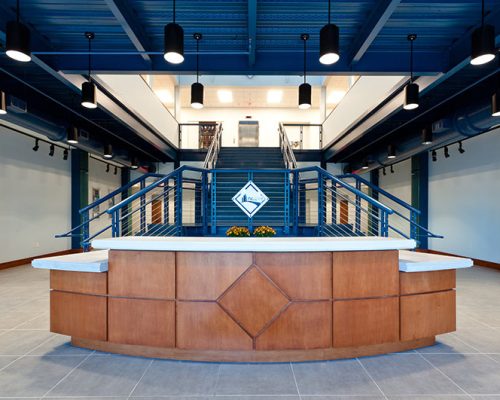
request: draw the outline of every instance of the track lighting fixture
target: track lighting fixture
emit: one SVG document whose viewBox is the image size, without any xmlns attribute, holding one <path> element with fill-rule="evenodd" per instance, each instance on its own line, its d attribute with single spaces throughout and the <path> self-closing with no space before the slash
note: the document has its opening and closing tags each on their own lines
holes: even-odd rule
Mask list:
<svg viewBox="0 0 500 400">
<path fill-rule="evenodd" d="M 49 150 L 49 156 L 53 157 L 54 156 L 55 148 L 54 144 L 51 144 Z"/>
<path fill-rule="evenodd" d="M 37 139 L 35 139 L 35 146 L 33 147 L 33 151 L 37 152 L 39 149 L 39 140 Z"/>
<path fill-rule="evenodd" d="M 337 25 L 331 23 L 331 0 L 328 0 L 328 22 L 320 31 L 320 55 L 319 62 L 325 65 L 330 65 L 335 63 L 339 60 L 340 56 L 339 45 L 339 29 Z"/>
<path fill-rule="evenodd" d="M 470 63 L 473 65 L 480 65 L 485 64 L 491 61 L 495 58 L 495 36 L 494 27 L 491 25 L 485 25 L 484 22 L 485 13 L 484 8 L 484 0 L 480 1 L 482 6 L 481 11 L 481 26 L 473 31 L 471 38 L 471 58 Z"/>
<path fill-rule="evenodd" d="M 106 164 L 106 173 L 109 173 L 110 169 L 110 164 Z"/>
<path fill-rule="evenodd" d="M 199 81 L 199 42 L 202 38 L 202 33 L 195 33 L 193 36 L 196 41 L 196 67 L 197 71 L 196 76 L 196 82 L 191 85 L 191 107 L 197 109 L 203 108 L 204 87 Z"/>
<path fill-rule="evenodd" d="M 20 22 L 20 9 L 19 0 L 17 0 L 16 17 L 16 21 L 8 21 L 6 29 L 6 55 L 14 60 L 22 62 L 27 62 L 31 61 L 30 31 L 25 25 Z"/>
<path fill-rule="evenodd" d="M 0 115 L 4 115 L 7 114 L 7 113 L 6 94 L 2 91 L 0 91 Z"/>
<path fill-rule="evenodd" d="M 137 156 L 133 156 L 131 160 L 131 163 L 130 168 L 134 170 L 139 168 L 139 160 Z"/>
<path fill-rule="evenodd" d="M 500 117 L 500 74 L 497 74 L 497 79 L 495 91 L 493 95 L 492 96 L 492 116 L 496 117 Z"/>
<path fill-rule="evenodd" d="M 91 109 L 95 109 L 97 107 L 96 96 L 96 89 L 95 85 L 92 81 L 91 76 L 91 43 L 95 36 L 94 32 L 85 32 L 85 36 L 88 40 L 88 80 L 82 84 L 81 97 L 81 106 Z"/>
<path fill-rule="evenodd" d="M 422 129 L 422 144 L 424 145 L 428 145 L 432 144 L 433 140 L 432 126 L 430 124 Z"/>
<path fill-rule="evenodd" d="M 117 175 L 118 171 L 117 165 L 116 167 L 115 165 L 114 171 L 114 175 Z"/>
<path fill-rule="evenodd" d="M 458 150 L 460 154 L 461 154 L 465 153 L 465 151 L 463 147 L 462 141 L 459 141 L 459 146 Z"/>
<path fill-rule="evenodd" d="M 383 176 L 386 176 L 386 169 L 384 166 L 382 170 Z"/>
<path fill-rule="evenodd" d="M 309 38 L 309 34 L 302 34 L 301 39 L 304 44 L 304 61 L 303 59 L 304 65 L 304 82 L 299 87 L 299 109 L 309 109 L 311 106 L 312 89 L 310 84 L 306 83 L 306 43 Z"/>
<path fill-rule="evenodd" d="M 395 173 L 394 172 L 394 169 L 392 164 L 391 163 L 390 170 L 391 174 Z"/>
<path fill-rule="evenodd" d="M 106 144 L 104 147 L 104 151 L 103 156 L 105 159 L 109 159 L 113 158 L 113 154 L 112 145 L 110 144 Z"/>
<path fill-rule="evenodd" d="M 396 150 L 394 145 L 389 143 L 387 153 L 387 157 L 388 159 L 392 159 L 396 158 Z"/>
<path fill-rule="evenodd" d="M 406 37 L 410 43 L 410 83 L 407 84 L 405 88 L 405 95 L 404 110 L 413 110 L 419 107 L 419 88 L 418 84 L 414 83 L 413 70 L 413 42 L 416 40 L 417 36 L 416 34 L 410 34 Z"/>
<path fill-rule="evenodd" d="M 173 22 L 168 24 L 164 28 L 164 59 L 168 62 L 174 64 L 181 64 L 184 60 L 184 33 L 183 29 L 180 25 L 176 24 L 176 2 L 177 1 L 173 0 Z"/>
<path fill-rule="evenodd" d="M 449 158 L 450 157 L 449 150 L 447 146 L 445 146 L 444 149 L 444 154 L 445 158 Z"/>
<path fill-rule="evenodd" d="M 363 162 L 362 169 L 365 170 L 369 168 L 369 163 L 367 159 L 366 158 Z"/>
<path fill-rule="evenodd" d="M 69 153 L 68 149 L 64 149 L 63 154 L 63 160 L 68 160 Z"/>
<path fill-rule="evenodd" d="M 78 143 L 79 135 L 78 128 L 74 127 L 70 127 L 67 131 L 67 143 L 73 144 L 77 144 Z"/>
<path fill-rule="evenodd" d="M 436 150 L 433 150 L 432 153 L 432 161 L 435 162 L 437 161 L 437 154 Z"/>
</svg>

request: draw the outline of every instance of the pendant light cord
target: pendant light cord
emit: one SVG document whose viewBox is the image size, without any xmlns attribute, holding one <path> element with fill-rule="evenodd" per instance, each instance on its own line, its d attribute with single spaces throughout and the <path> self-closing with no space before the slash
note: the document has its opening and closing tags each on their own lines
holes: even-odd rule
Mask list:
<svg viewBox="0 0 500 400">
<path fill-rule="evenodd" d="M 21 1 L 17 0 L 16 5 L 17 3 L 17 10 L 16 15 L 17 23 L 21 22 L 20 21 L 20 2 Z"/>
<path fill-rule="evenodd" d="M 304 83 L 306 83 L 306 39 L 303 39 L 304 43 Z"/>
<path fill-rule="evenodd" d="M 412 84 L 413 80 L 413 40 L 410 40 L 410 81 Z"/>
<path fill-rule="evenodd" d="M 484 22 L 485 8 L 485 4 L 484 0 L 482 0 L 481 18 L 481 26 L 484 27 Z"/>
<path fill-rule="evenodd" d="M 176 0 L 173 0 L 173 22 L 175 25 L 176 21 Z"/>
<path fill-rule="evenodd" d="M 89 35 L 88 40 L 88 76 L 88 81 L 91 82 L 91 39 Z"/>
<path fill-rule="evenodd" d="M 199 40 L 201 39 L 196 39 L 196 46 L 197 54 L 196 58 L 197 76 L 197 84 L 199 81 Z"/>
<path fill-rule="evenodd" d="M 328 3 L 328 24 L 332 23 L 331 22 L 331 0 L 329 0 Z"/>
</svg>

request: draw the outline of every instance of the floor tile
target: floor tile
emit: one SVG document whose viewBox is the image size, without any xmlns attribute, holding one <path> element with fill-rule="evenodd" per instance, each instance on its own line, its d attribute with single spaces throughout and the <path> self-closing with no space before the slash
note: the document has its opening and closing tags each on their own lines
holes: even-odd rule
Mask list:
<svg viewBox="0 0 500 400">
<path fill-rule="evenodd" d="M 454 333 L 449 333 L 451 334 L 439 335 L 436 339 L 436 343 L 435 345 L 417 349 L 418 353 L 449 353 L 453 354 L 466 353 L 477 353 L 478 351 L 472 347 L 468 345 L 463 341 L 457 337 Z"/>
<path fill-rule="evenodd" d="M 481 352 L 486 353 L 500 353 L 500 332 L 496 329 L 484 327 L 480 329 L 474 328 L 457 330 L 456 336 L 467 344 L 475 348 Z"/>
<path fill-rule="evenodd" d="M 40 315 L 25 322 L 19 325 L 14 329 L 18 330 L 35 329 L 46 330 L 50 330 L 50 320 L 49 313 L 45 312 Z"/>
<path fill-rule="evenodd" d="M 368 396 L 344 395 L 337 396 L 331 395 L 333 396 L 301 396 L 301 400 L 384 400 L 386 399 L 383 395 L 378 396 L 366 395 Z"/>
<path fill-rule="evenodd" d="M 412 395 L 465 394 L 456 385 L 440 373 L 418 354 L 412 354 L 396 355 L 397 354 L 365 358 L 360 359 L 363 364 L 384 393 L 387 395 Z"/>
<path fill-rule="evenodd" d="M 216 389 L 216 395 L 294 395 L 298 394 L 290 363 L 283 363 L 281 364 L 222 364 Z"/>
<path fill-rule="evenodd" d="M 388 400 L 456 400 L 454 399 L 461 400 L 470 399 L 472 398 L 468 395 L 464 394 L 465 395 L 460 395 L 455 394 L 451 395 L 428 395 L 406 396 L 387 396 Z"/>
<path fill-rule="evenodd" d="M 23 355 L 32 350 L 37 346 L 41 344 L 52 336 L 51 332 L 43 331 L 9 331 L 0 336 L 0 355 Z"/>
<path fill-rule="evenodd" d="M 2 369 L 15 360 L 19 358 L 20 357 L 14 356 L 0 356 L 0 370 Z"/>
<path fill-rule="evenodd" d="M 48 394 L 52 397 L 65 396 L 128 396 L 143 374 L 146 368 L 150 363 L 149 359 L 121 356 L 109 356 L 105 357 L 91 356 L 61 382 Z"/>
<path fill-rule="evenodd" d="M 484 355 L 433 355 L 427 354 L 423 356 L 452 379 L 460 385 L 460 387 L 470 394 L 500 394 L 500 363 L 496 362 Z"/>
<path fill-rule="evenodd" d="M 136 396 L 197 395 L 209 395 L 214 394 L 216 382 L 219 370 L 219 364 L 182 362 L 158 360 L 155 359 L 131 395 Z"/>
<path fill-rule="evenodd" d="M 27 354 L 31 355 L 86 355 L 92 353 L 92 350 L 72 346 L 70 341 L 70 337 L 61 335 L 55 335 L 44 343 L 37 347 L 32 351 Z"/>
<path fill-rule="evenodd" d="M 380 391 L 361 365 L 357 360 L 341 360 L 329 362 L 315 362 L 294 364 L 293 367 L 300 395 L 380 395 Z"/>
<path fill-rule="evenodd" d="M 83 357 L 25 357 L 18 360 L 0 372 L 0 397 L 31 397 L 42 396 L 55 385 L 76 366 L 85 358 Z"/>
</svg>

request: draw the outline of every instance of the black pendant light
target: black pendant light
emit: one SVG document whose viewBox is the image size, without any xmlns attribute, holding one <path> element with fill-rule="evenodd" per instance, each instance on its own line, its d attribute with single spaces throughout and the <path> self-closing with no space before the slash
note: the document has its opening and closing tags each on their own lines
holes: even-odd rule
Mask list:
<svg viewBox="0 0 500 400">
<path fill-rule="evenodd" d="M 320 55 L 319 62 L 325 65 L 330 65 L 335 63 L 339 60 L 340 56 L 339 45 L 339 29 L 336 25 L 331 23 L 331 0 L 328 0 L 328 24 L 324 25 L 320 32 Z"/>
<path fill-rule="evenodd" d="M 191 85 L 191 107 L 197 109 L 203 108 L 204 87 L 199 81 L 199 42 L 202 38 L 202 33 L 195 33 L 193 36 L 196 41 L 196 52 L 197 50 L 196 59 L 196 66 L 197 70 L 196 77 L 196 82 Z"/>
<path fill-rule="evenodd" d="M 309 38 L 309 34 L 301 34 L 301 38 L 304 44 L 304 82 L 299 87 L 299 109 L 309 109 L 311 106 L 312 91 L 311 86 L 306 81 L 306 43 Z"/>
<path fill-rule="evenodd" d="M 424 127 L 422 130 L 422 144 L 424 145 L 428 145 L 432 144 L 433 140 L 432 126 L 431 125 Z"/>
<path fill-rule="evenodd" d="M 139 160 L 137 156 L 133 156 L 131 160 L 131 163 L 130 168 L 134 170 L 138 169 L 139 167 Z"/>
<path fill-rule="evenodd" d="M 112 146 L 111 144 L 107 144 L 104 146 L 104 150 L 103 157 L 106 159 L 112 159 L 113 157 L 113 153 Z"/>
<path fill-rule="evenodd" d="M 180 25 L 176 24 L 176 2 L 177 1 L 173 0 L 173 22 L 166 25 L 164 29 L 164 57 L 167 62 L 174 64 L 181 64 L 184 60 L 184 33 L 183 29 Z"/>
<path fill-rule="evenodd" d="M 396 149 L 394 145 L 389 143 L 387 153 L 387 157 L 388 159 L 392 159 L 396 158 Z"/>
<path fill-rule="evenodd" d="M 97 108 L 96 95 L 96 88 L 94 84 L 91 79 L 91 41 L 95 38 L 95 34 L 92 32 L 86 32 L 85 36 L 88 40 L 88 80 L 82 84 L 81 97 L 81 105 L 86 108 L 93 109 Z"/>
<path fill-rule="evenodd" d="M 364 159 L 362 166 L 361 170 L 362 169 L 365 170 L 369 168 L 369 163 L 368 159 Z"/>
<path fill-rule="evenodd" d="M 15 60 L 22 62 L 27 62 L 31 61 L 30 31 L 25 25 L 20 22 L 20 9 L 19 0 L 17 0 L 16 21 L 8 21 L 6 29 L 6 55 Z"/>
<path fill-rule="evenodd" d="M 7 113 L 6 95 L 4 91 L 0 91 L 0 115 L 8 114 Z"/>
<path fill-rule="evenodd" d="M 73 144 L 77 144 L 78 143 L 79 135 L 78 128 L 74 127 L 70 127 L 72 128 L 68 128 L 67 133 L 67 143 Z"/>
<path fill-rule="evenodd" d="M 492 96 L 492 116 L 496 117 L 500 117 L 500 74 L 497 74 L 497 79 L 495 91 L 493 95 Z"/>
<path fill-rule="evenodd" d="M 484 8 L 484 0 L 481 1 L 482 6 L 481 11 L 481 26 L 473 31 L 471 38 L 471 58 L 470 63 L 473 65 L 481 65 L 492 61 L 495 57 L 495 36 L 494 27 L 491 25 L 485 25 L 484 22 L 485 13 Z"/>
<path fill-rule="evenodd" d="M 414 83 L 413 70 L 413 42 L 416 40 L 417 36 L 416 34 L 410 34 L 406 37 L 410 42 L 410 82 L 405 88 L 405 100 L 403 108 L 406 110 L 413 110 L 419 107 L 419 88 L 418 84 Z"/>
</svg>

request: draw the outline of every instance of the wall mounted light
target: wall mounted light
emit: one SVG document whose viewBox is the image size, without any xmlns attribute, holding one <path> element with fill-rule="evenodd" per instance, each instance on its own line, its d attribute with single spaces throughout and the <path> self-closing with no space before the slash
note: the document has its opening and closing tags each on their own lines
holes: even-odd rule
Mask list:
<svg viewBox="0 0 500 400">
<path fill-rule="evenodd" d="M 0 115 L 4 115 L 7 114 L 7 109 L 6 96 L 5 92 L 1 91 L 0 92 Z"/>
<path fill-rule="evenodd" d="M 39 149 L 39 140 L 37 139 L 35 139 L 35 146 L 33 147 L 33 151 L 37 152 Z"/>
<path fill-rule="evenodd" d="M 134 170 L 138 169 L 139 167 L 139 160 L 137 156 L 133 156 L 131 160 L 131 164 L 130 168 Z"/>
<path fill-rule="evenodd" d="M 110 144 L 106 144 L 104 147 L 104 151 L 103 156 L 105 159 L 109 159 L 113 158 L 113 154 L 112 145 Z"/>
<path fill-rule="evenodd" d="M 22 62 L 27 62 L 31 61 L 31 55 L 30 32 L 26 26 L 20 22 L 20 9 L 19 0 L 17 0 L 16 17 L 16 21 L 8 21 L 6 28 L 6 55 L 14 60 Z"/>
<path fill-rule="evenodd" d="M 63 160 L 68 160 L 69 153 L 68 149 L 64 149 L 63 154 Z"/>
<path fill-rule="evenodd" d="M 51 144 L 49 150 L 49 156 L 53 157 L 54 156 L 55 148 L 54 144 Z"/>
<path fill-rule="evenodd" d="M 319 62 L 325 65 L 330 65 L 335 63 L 339 60 L 340 56 L 339 45 L 339 29 L 337 25 L 331 23 L 331 0 L 328 0 L 328 23 L 321 28 L 320 33 L 320 55 Z"/>
<path fill-rule="evenodd" d="M 432 153 L 432 161 L 435 162 L 437 161 L 437 154 L 436 150 L 433 150 Z"/>
<path fill-rule="evenodd" d="M 406 37 L 410 43 L 410 83 L 407 84 L 405 88 L 405 95 L 404 110 L 413 110 L 419 107 L 419 88 L 418 84 L 414 83 L 413 70 L 413 42 L 416 40 L 417 36 L 416 34 L 410 34 Z"/>
<path fill-rule="evenodd" d="M 67 143 L 74 144 L 78 144 L 79 134 L 78 128 L 74 127 L 70 127 L 67 131 Z"/>
<path fill-rule="evenodd" d="M 85 36 L 88 40 L 88 80 L 82 84 L 81 95 L 81 105 L 86 108 L 93 109 L 97 108 L 96 95 L 96 89 L 95 85 L 91 79 L 91 43 L 95 36 L 94 32 L 85 32 Z"/>
<path fill-rule="evenodd" d="M 424 145 L 428 145 L 432 144 L 433 140 L 433 136 L 432 127 L 430 124 L 422 129 L 422 144 Z"/>
<path fill-rule="evenodd" d="M 312 90 L 311 86 L 306 81 L 306 43 L 309 38 L 309 34 L 301 34 L 301 38 L 304 44 L 304 50 L 303 54 L 304 54 L 303 60 L 304 64 L 304 82 L 299 87 L 299 109 L 309 109 L 311 106 Z"/>
<path fill-rule="evenodd" d="M 204 89 L 203 85 L 199 81 L 199 42 L 202 38 L 202 33 L 195 33 L 193 36 L 196 41 L 196 70 L 197 68 L 196 77 L 196 82 L 191 85 L 191 107 L 196 109 L 200 109 L 204 106 L 203 102 L 204 98 Z"/>
<path fill-rule="evenodd" d="M 394 169 L 392 164 L 391 163 L 390 170 L 391 174 L 395 173 L 394 172 Z"/>
<path fill-rule="evenodd" d="M 114 175 L 117 175 L 118 171 L 118 167 L 116 166 L 115 165 L 114 171 Z"/>
<path fill-rule="evenodd" d="M 450 157 L 449 150 L 447 146 L 445 146 L 444 149 L 444 154 L 445 158 L 449 158 Z"/>
<path fill-rule="evenodd" d="M 168 24 L 164 28 L 164 59 L 168 62 L 174 64 L 181 64 L 184 60 L 184 32 L 182 27 L 176 23 L 176 2 L 177 1 L 173 0 L 173 22 Z"/>
<path fill-rule="evenodd" d="M 110 164 L 107 164 L 106 167 L 106 173 L 109 173 L 110 169 Z"/>
<path fill-rule="evenodd" d="M 382 170 L 383 176 L 386 176 L 386 169 L 384 166 Z"/>
<path fill-rule="evenodd" d="M 387 153 L 387 158 L 390 159 L 395 159 L 396 157 L 396 149 L 394 145 L 393 144 L 389 144 L 388 146 Z"/>
<path fill-rule="evenodd" d="M 473 31 L 471 38 L 471 58 L 470 63 L 473 65 L 481 65 L 492 61 L 495 57 L 495 36 L 494 27 L 491 25 L 485 25 L 484 22 L 485 13 L 484 6 L 484 0 L 481 1 L 482 6 L 481 11 L 481 26 Z"/>
<path fill-rule="evenodd" d="M 466 153 L 465 152 L 465 148 L 464 150 L 462 141 L 459 141 L 459 146 L 458 150 L 460 154 Z"/>
</svg>

